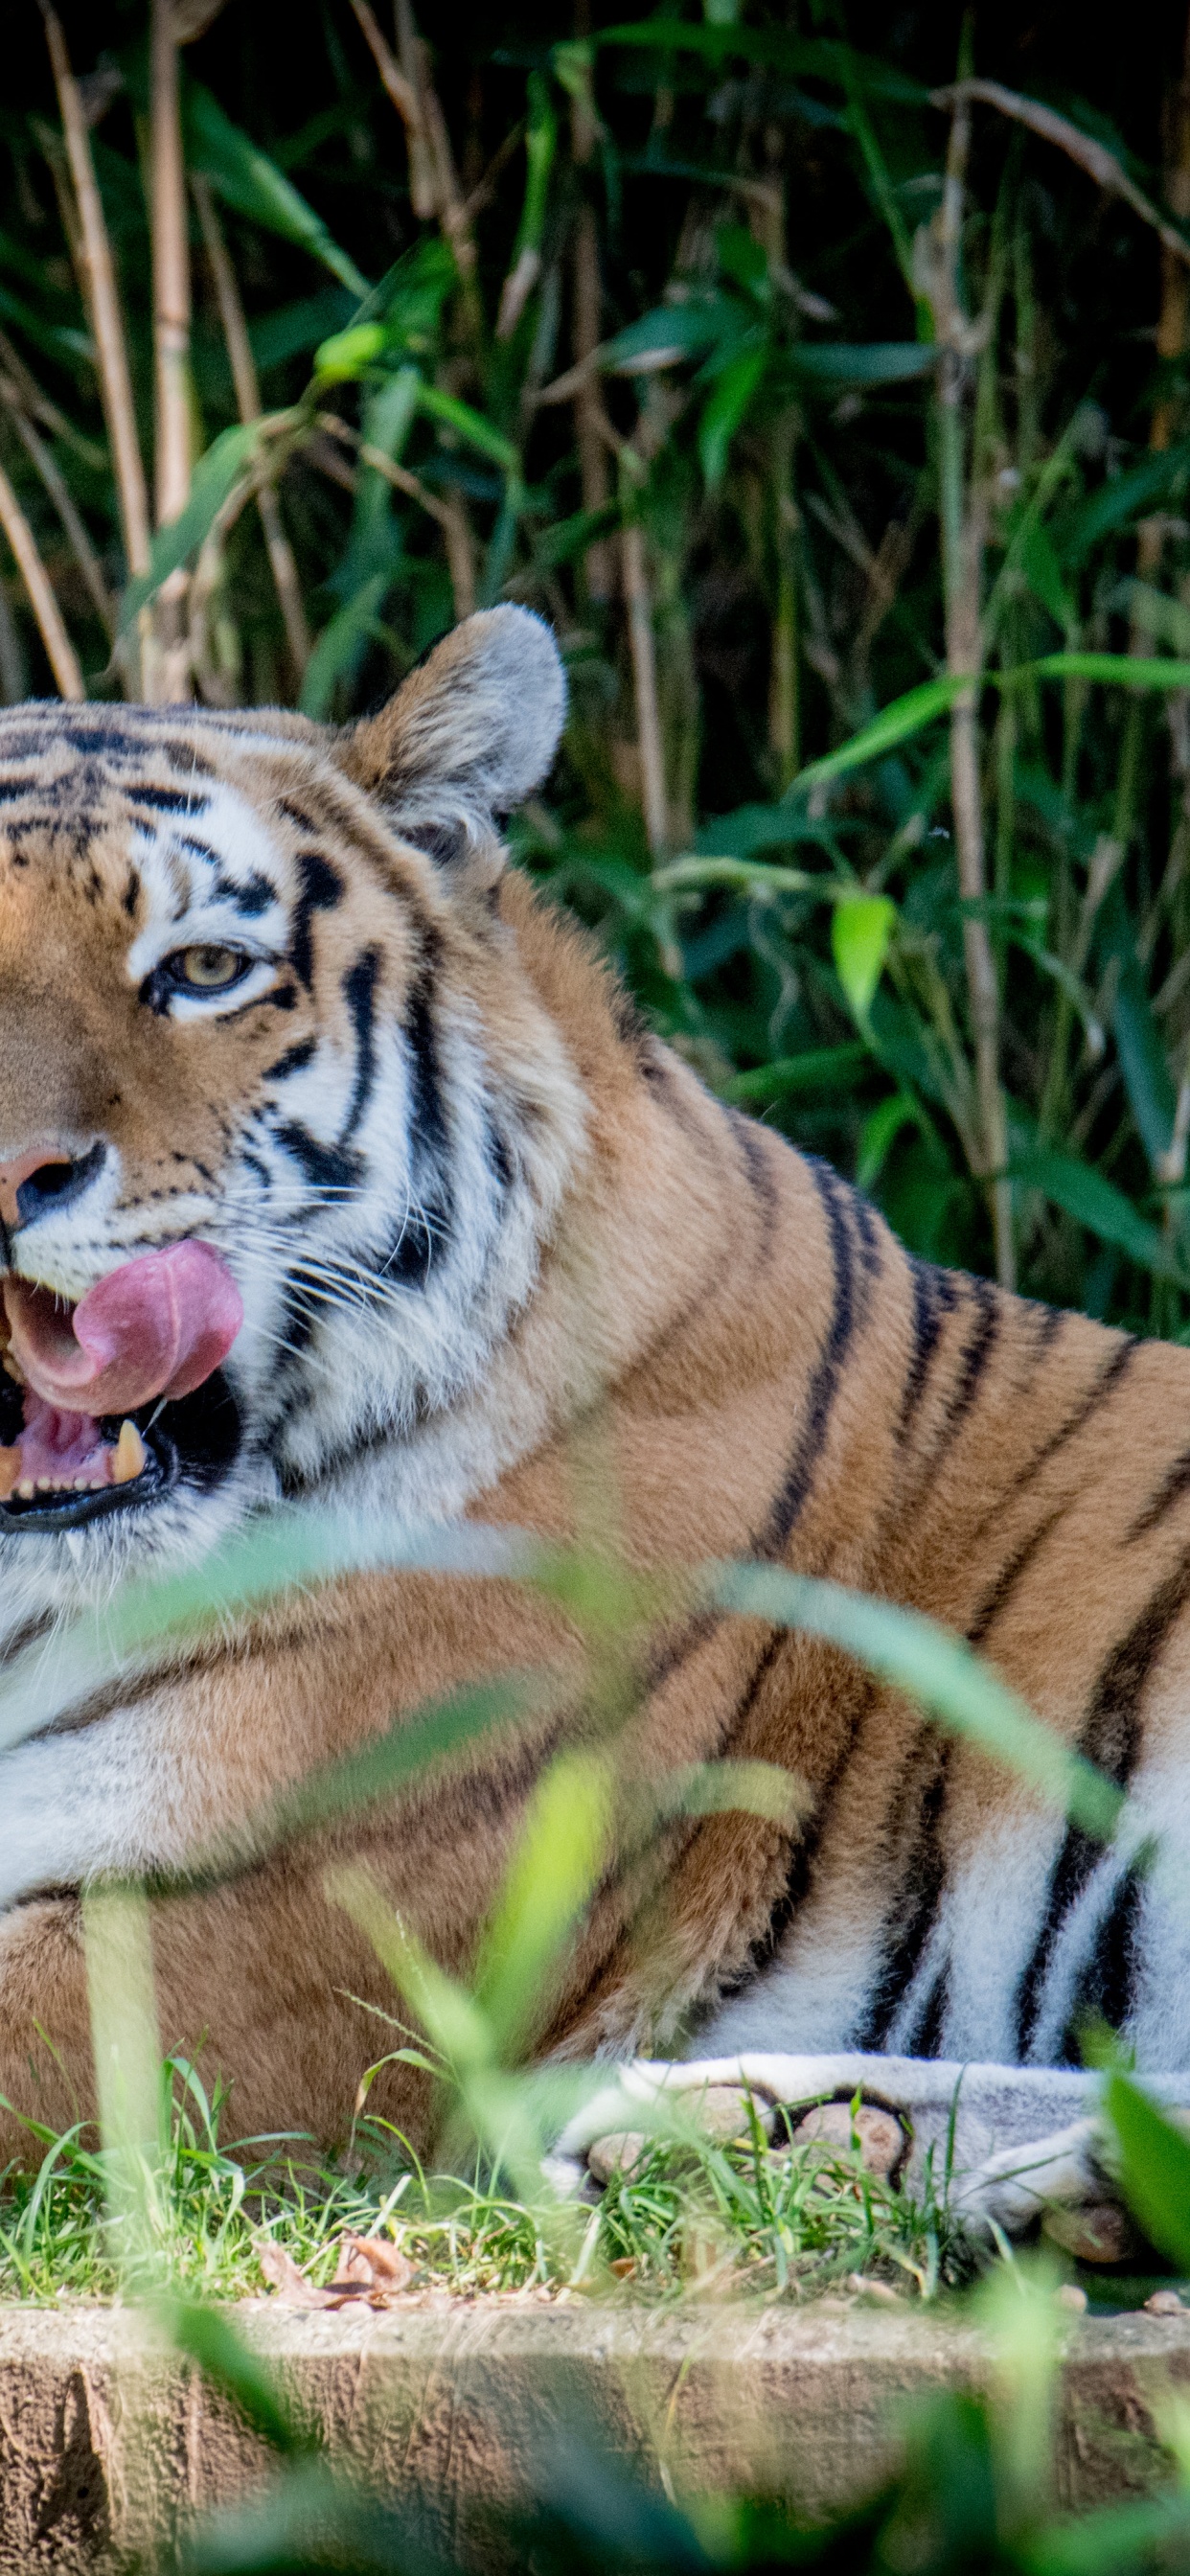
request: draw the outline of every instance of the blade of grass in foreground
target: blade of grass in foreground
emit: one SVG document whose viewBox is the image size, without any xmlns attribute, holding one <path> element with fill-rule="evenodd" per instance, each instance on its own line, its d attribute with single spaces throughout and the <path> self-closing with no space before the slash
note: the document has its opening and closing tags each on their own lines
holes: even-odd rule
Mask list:
<svg viewBox="0 0 1190 2576">
<path fill-rule="evenodd" d="M 413 1527 L 396 1515 L 280 1512 L 225 1540 L 200 1567 L 183 1575 L 130 1582 L 102 1608 L 97 1606 L 16 1659 L 0 1692 L 0 1748 L 14 1744 L 110 1683 L 168 1661 L 168 1653 L 267 1601 L 354 1572 L 387 1567 L 474 1579 L 517 1579 L 537 1586 L 566 1606 L 589 1587 L 593 1561 L 547 1548 L 527 1532 L 472 1524 Z M 655 1583 L 657 1613 L 700 1597 L 723 1611 L 813 1632 L 835 1642 L 950 1728 L 976 1742 L 1101 1840 L 1116 1833 L 1128 1808 L 1123 1793 L 1044 1724 L 961 1639 L 918 1612 L 775 1567 L 742 1563 L 705 1567 Z"/>
</svg>

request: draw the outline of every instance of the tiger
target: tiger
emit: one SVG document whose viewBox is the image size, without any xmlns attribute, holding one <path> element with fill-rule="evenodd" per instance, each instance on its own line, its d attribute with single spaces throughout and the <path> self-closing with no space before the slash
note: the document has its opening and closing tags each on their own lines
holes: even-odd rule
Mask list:
<svg viewBox="0 0 1190 2576">
<path fill-rule="evenodd" d="M 189 1577 L 270 1529 L 317 1532 L 329 1515 L 441 1535 L 441 1552 L 350 1563 L 169 1635 L 129 1673 L 86 1678 L 0 1753 L 0 2160 L 96 2109 L 83 1921 L 90 1890 L 145 1881 L 160 2035 L 227 2083 L 239 2133 L 342 2143 L 397 2007 L 384 1967 L 336 1889 L 354 1869 L 453 1978 L 470 1977 L 536 1793 L 558 1754 L 603 1742 L 592 1632 L 564 1590 L 519 1578 L 515 1546 L 596 1550 L 634 1586 L 618 1753 L 627 1783 L 593 1890 L 526 2042 L 541 2063 L 606 2062 L 636 2094 L 739 2077 L 774 2102 L 872 2098 L 934 2137 L 960 2089 L 972 2206 L 1020 2224 L 1041 2188 L 1093 2197 L 1102 2163 L 1079 2031 L 1097 2015 L 1175 2102 L 1190 2102 L 1190 1355 L 921 1260 L 834 1169 L 722 1101 L 646 1024 L 590 934 L 510 861 L 504 825 L 550 773 L 566 715 L 563 662 L 543 620 L 503 603 L 445 635 L 378 712 L 336 729 L 287 711 L 36 702 L 0 711 L 0 1653 L 11 1673 L 134 1580 Z M 1127 1792 L 1131 1831 L 1101 1845 L 1024 1779 L 816 1634 L 710 1608 L 676 1574 L 739 1558 L 826 1578 L 940 1621 L 986 1655 L 1057 1736 Z M 281 1840 L 261 1820 L 443 1702 L 530 1675 L 511 1712 L 361 1805 L 318 1810 Z M 798 1792 L 779 1812 L 666 1800 L 665 1782 L 722 1761 L 775 1766 Z M 432 2135 L 435 2093 L 424 2063 L 390 2048 L 369 2103 L 420 2151 Z"/>
</svg>

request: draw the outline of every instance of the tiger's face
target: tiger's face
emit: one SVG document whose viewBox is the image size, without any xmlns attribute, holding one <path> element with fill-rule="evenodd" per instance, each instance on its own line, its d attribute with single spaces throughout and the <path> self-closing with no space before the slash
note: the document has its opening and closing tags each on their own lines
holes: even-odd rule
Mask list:
<svg viewBox="0 0 1190 2576">
<path fill-rule="evenodd" d="M 0 716 L 0 1421 L 0 1555 L 14 1612 L 103 1583 L 124 1563 L 193 1559 L 247 1509 L 284 1495 L 328 1497 L 381 1460 L 387 1501 L 416 1510 L 458 1506 L 441 1438 L 531 1289 L 542 1245 L 583 1139 L 582 1095 L 556 1027 L 533 993 L 494 897 L 502 857 L 497 821 L 549 767 L 563 712 L 562 670 L 549 632 L 526 611 L 506 607 L 467 621 L 372 721 L 338 738 L 289 715 L 35 705 Z"/>
</svg>

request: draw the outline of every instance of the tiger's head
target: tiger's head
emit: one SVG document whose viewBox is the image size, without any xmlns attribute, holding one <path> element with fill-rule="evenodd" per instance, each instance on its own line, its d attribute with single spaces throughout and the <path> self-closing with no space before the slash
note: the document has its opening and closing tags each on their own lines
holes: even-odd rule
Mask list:
<svg viewBox="0 0 1190 2576">
<path fill-rule="evenodd" d="M 383 1460 L 387 1501 L 414 1511 L 459 1507 L 469 1476 L 442 1440 L 528 1296 L 568 1177 L 584 1150 L 584 1091 L 557 1025 L 522 968 L 501 888 L 501 819 L 549 769 L 564 714 L 564 681 L 553 637 L 530 612 L 507 605 L 470 619 L 439 645 L 378 716 L 337 734 L 291 714 L 35 704 L 0 714 L 0 1562 L 13 1606 L 103 1587 L 122 1566 L 192 1560 L 246 1510 L 284 1495 L 333 1494 Z"/>
</svg>

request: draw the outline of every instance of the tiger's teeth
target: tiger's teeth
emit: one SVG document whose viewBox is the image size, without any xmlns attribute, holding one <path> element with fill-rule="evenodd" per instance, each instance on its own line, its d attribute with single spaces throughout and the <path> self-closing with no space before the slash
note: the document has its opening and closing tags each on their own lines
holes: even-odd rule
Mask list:
<svg viewBox="0 0 1190 2576">
<path fill-rule="evenodd" d="M 144 1469 L 147 1455 L 144 1443 L 135 1423 L 127 1417 L 122 1424 L 111 1462 L 111 1482 L 118 1485 L 134 1480 Z"/>
</svg>

